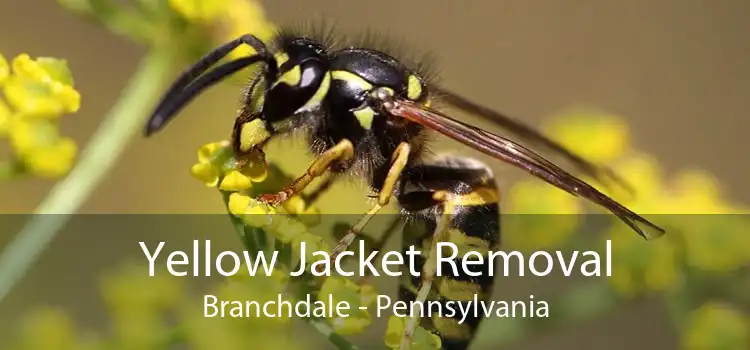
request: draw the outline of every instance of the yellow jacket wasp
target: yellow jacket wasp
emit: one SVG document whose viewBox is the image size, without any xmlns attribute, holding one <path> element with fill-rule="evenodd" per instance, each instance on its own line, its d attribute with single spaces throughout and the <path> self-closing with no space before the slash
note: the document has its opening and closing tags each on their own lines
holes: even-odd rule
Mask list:
<svg viewBox="0 0 750 350">
<path fill-rule="evenodd" d="M 517 136 L 565 157 L 587 175 L 600 181 L 607 177 L 619 181 L 609 170 L 590 163 L 522 123 L 479 105 L 431 83 L 426 72 L 398 60 L 383 50 L 364 45 L 338 47 L 323 36 L 284 30 L 279 32 L 271 48 L 252 35 L 244 35 L 213 50 L 188 69 L 175 81 L 153 113 L 145 129 L 146 136 L 164 127 L 185 105 L 207 88 L 242 69 L 258 63 L 262 64 L 260 72 L 245 91 L 244 102 L 233 128 L 232 141 L 235 152 L 240 155 L 261 150 L 267 141 L 278 136 L 301 131 L 308 136 L 310 150 L 317 158 L 305 173 L 280 192 L 261 196 L 259 200 L 276 205 L 301 192 L 316 178 L 330 172 L 360 176 L 368 180 L 371 190 L 377 194 L 377 202 L 333 249 L 332 258 L 348 248 L 370 219 L 395 196 L 405 216 L 418 219 L 426 228 L 403 238 L 408 245 L 422 245 L 425 240 L 434 248 L 437 242 L 452 239 L 481 241 L 490 250 L 496 249 L 500 241 L 499 214 L 499 195 L 491 171 L 479 161 L 459 156 L 425 159 L 424 148 L 427 131 L 435 131 L 497 159 L 513 165 L 573 195 L 583 197 L 609 210 L 644 238 L 661 236 L 663 230 L 533 151 L 511 140 L 459 121 L 431 106 L 438 101 L 493 121 Z M 435 263 L 429 253 L 425 260 L 417 262 L 422 266 L 422 281 L 405 281 L 398 295 L 405 300 L 425 300 L 435 284 L 437 297 L 446 300 L 471 300 L 476 293 L 489 298 L 493 283 L 491 279 L 479 279 L 459 275 L 435 280 Z M 435 319 L 422 321 L 442 338 L 444 349 L 464 349 L 470 343 L 481 320 L 477 319 L 459 325 L 455 319 Z M 208 70 L 241 44 L 255 49 L 255 54 L 230 61 Z M 414 316 L 408 324 L 402 342 L 402 349 L 409 348 L 417 320 Z"/>
</svg>

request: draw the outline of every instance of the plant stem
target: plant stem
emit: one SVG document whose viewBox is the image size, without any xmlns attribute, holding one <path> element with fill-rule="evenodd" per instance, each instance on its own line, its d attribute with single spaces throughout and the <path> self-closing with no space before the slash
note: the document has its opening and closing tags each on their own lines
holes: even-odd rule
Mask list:
<svg viewBox="0 0 750 350">
<path fill-rule="evenodd" d="M 57 184 L 36 209 L 30 221 L 0 255 L 0 302 L 32 265 L 38 257 L 96 188 L 110 171 L 131 139 L 140 132 L 144 119 L 148 114 L 154 100 L 169 77 L 170 56 L 166 51 L 154 50 L 144 58 L 116 104 L 110 111 L 82 153 L 79 160 L 68 176 Z"/>
<path fill-rule="evenodd" d="M 262 230 L 249 227 L 244 224 L 241 219 L 237 218 L 227 210 L 227 214 L 243 244 L 244 248 L 251 254 L 255 253 L 262 250 L 258 245 L 258 238 L 264 239 L 265 234 Z M 322 319 L 311 317 L 307 317 L 303 319 L 316 330 L 327 338 L 337 349 L 344 350 L 357 350 L 358 348 L 342 336 L 334 332 L 331 326 Z M 287 244 L 280 248 L 275 248 L 282 256 L 286 250 L 291 255 L 291 249 Z M 221 191 L 225 206 L 228 207 L 229 199 L 229 193 Z M 247 237 L 248 234 L 252 234 L 254 237 Z M 279 259 L 282 261 L 287 261 L 290 259 Z M 222 183 L 220 178 L 218 183 Z"/>
<path fill-rule="evenodd" d="M 358 348 L 352 344 L 340 335 L 334 332 L 333 330 L 324 320 L 316 318 L 306 318 L 305 320 L 319 332 L 325 336 L 326 336 L 329 341 L 337 347 L 337 349 L 344 350 L 357 350 Z"/>
</svg>

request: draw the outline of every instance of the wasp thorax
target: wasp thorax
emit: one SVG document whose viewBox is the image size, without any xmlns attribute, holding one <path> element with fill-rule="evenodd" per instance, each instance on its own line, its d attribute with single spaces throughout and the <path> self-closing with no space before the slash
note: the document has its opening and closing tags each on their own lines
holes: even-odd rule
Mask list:
<svg viewBox="0 0 750 350">
<path fill-rule="evenodd" d="M 298 38 L 285 42 L 282 46 L 280 53 L 275 55 L 278 67 L 278 75 L 267 90 L 263 108 L 263 118 L 271 123 L 285 119 L 300 112 L 312 110 L 319 106 L 328 91 L 330 84 L 329 63 L 322 48 L 316 43 L 304 38 Z"/>
</svg>

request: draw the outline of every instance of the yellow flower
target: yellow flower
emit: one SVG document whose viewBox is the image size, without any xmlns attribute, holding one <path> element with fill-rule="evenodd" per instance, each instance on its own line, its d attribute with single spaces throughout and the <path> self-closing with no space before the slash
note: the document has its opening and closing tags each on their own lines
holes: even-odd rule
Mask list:
<svg viewBox="0 0 750 350">
<path fill-rule="evenodd" d="M 713 176 L 701 171 L 690 170 L 680 172 L 671 182 L 665 182 L 653 171 L 656 167 L 653 161 L 645 161 L 641 159 L 633 159 L 632 163 L 640 163 L 640 172 L 636 166 L 623 173 L 633 178 L 638 178 L 636 198 L 629 206 L 638 213 L 655 213 L 662 214 L 651 218 L 654 222 L 665 227 L 670 231 L 666 234 L 680 237 L 685 249 L 687 263 L 691 266 L 708 271 L 726 271 L 740 266 L 750 260 L 746 252 L 750 249 L 750 238 L 746 229 L 748 221 L 743 215 L 734 215 L 739 211 L 729 205 L 721 195 L 720 189 Z"/>
<path fill-rule="evenodd" d="M 388 321 L 385 338 L 385 343 L 388 348 L 393 349 L 399 349 L 408 318 L 404 318 L 395 316 L 391 316 Z M 421 326 L 417 326 L 412 341 L 412 349 L 418 350 L 439 349 L 442 347 L 442 341 L 438 336 L 428 331 Z"/>
<path fill-rule="evenodd" d="M 221 18 L 227 11 L 225 0 L 169 0 L 170 7 L 187 20 L 193 22 L 206 23 L 210 23 Z"/>
<path fill-rule="evenodd" d="M 255 0 L 226 0 L 227 8 L 225 17 L 221 23 L 222 29 L 219 35 L 221 36 L 220 41 L 224 41 L 233 39 L 245 34 L 250 33 L 254 35 L 264 42 L 268 44 L 276 32 L 276 28 L 266 17 L 265 11 L 259 1 Z M 251 48 L 246 45 L 241 45 L 230 53 L 229 57 L 234 59 L 253 54 L 254 52 Z"/>
<path fill-rule="evenodd" d="M 750 348 L 750 322 L 747 316 L 742 314 L 738 309 L 719 302 L 708 302 L 693 312 L 683 339 L 686 349 L 691 350 L 715 349 L 738 350 Z"/>
<path fill-rule="evenodd" d="M 297 195 L 290 198 L 281 205 L 287 213 L 295 215 L 298 220 L 308 226 L 312 226 L 317 225 L 320 221 L 320 213 L 318 208 L 314 207 L 307 207 L 307 204 L 301 196 Z"/>
<path fill-rule="evenodd" d="M 38 349 L 61 350 L 73 349 L 77 347 L 78 342 L 74 326 L 71 319 L 66 314 L 59 310 L 48 308 L 41 308 L 28 315 L 24 321 L 21 336 L 23 347 L 25 349 Z"/>
<path fill-rule="evenodd" d="M 213 162 L 215 156 L 219 156 L 219 152 L 229 147 L 230 143 L 227 141 L 222 141 L 220 142 L 214 142 L 206 144 L 200 147 L 197 152 L 197 157 L 199 162 Z"/>
<path fill-rule="evenodd" d="M 252 180 L 247 176 L 236 170 L 231 170 L 225 174 L 223 179 L 219 187 L 219 189 L 226 191 L 239 191 L 247 189 L 252 186 Z"/>
<path fill-rule="evenodd" d="M 36 175 L 43 178 L 58 178 L 68 173 L 72 167 L 77 153 L 77 145 L 71 138 L 60 138 L 56 144 L 52 146 L 39 148 L 25 157 L 24 161 L 27 170 Z"/>
<path fill-rule="evenodd" d="M 322 237 L 311 233 L 307 231 L 302 232 L 289 232 L 284 235 L 292 238 L 292 250 L 295 256 L 301 258 L 300 250 L 302 242 L 304 242 L 306 247 L 306 261 L 315 261 L 321 258 L 313 255 L 313 253 L 317 251 L 323 251 L 330 252 L 331 250 L 329 246 L 325 242 Z M 282 234 L 278 233 L 277 230 L 273 230 L 274 237 L 281 239 Z"/>
<path fill-rule="evenodd" d="M 220 300 L 241 300 L 256 301 L 261 305 L 269 301 L 276 301 L 281 293 L 283 300 L 287 300 L 284 296 L 284 291 L 286 286 L 285 279 L 277 277 L 267 276 L 261 271 L 258 275 L 235 279 L 231 279 L 221 287 L 216 295 Z M 261 315 L 267 323 L 269 321 L 279 324 L 289 324 L 292 319 L 289 314 L 285 312 L 275 317 L 266 317 L 261 311 Z M 276 309 L 270 312 L 276 313 Z M 275 271 L 272 275 L 280 272 Z"/>
<path fill-rule="evenodd" d="M 265 11 L 258 0 L 169 0 L 170 7 L 177 13 L 186 20 L 193 23 L 210 27 L 215 27 L 219 29 L 212 33 L 217 41 L 223 43 L 249 33 L 254 35 L 267 44 L 276 32 L 276 28 L 266 17 Z M 231 60 L 253 54 L 253 50 L 248 45 L 240 45 L 228 55 Z"/>
<path fill-rule="evenodd" d="M 161 310 L 172 309 L 181 305 L 183 286 L 179 277 L 173 277 L 165 271 L 155 271 L 155 276 L 149 276 L 149 270 L 147 265 L 137 264 L 123 266 L 104 278 L 101 283 L 102 295 L 109 308 L 117 312 L 139 310 L 155 313 Z"/>
<path fill-rule="evenodd" d="M 159 312 L 151 312 L 141 309 L 129 310 L 120 310 L 112 316 L 114 322 L 113 329 L 114 336 L 122 349 L 153 349 L 163 344 L 164 336 L 169 330 Z"/>
<path fill-rule="evenodd" d="M 320 244 L 320 242 L 316 240 L 311 240 L 309 236 L 302 236 L 307 234 L 310 235 L 307 231 L 307 227 L 301 222 L 290 217 L 282 216 L 276 219 L 277 221 L 275 225 L 271 228 L 273 232 L 274 237 L 281 242 L 287 244 L 296 239 L 298 244 L 305 240 L 308 247 L 314 244 L 316 246 Z M 313 235 L 312 235 L 313 237 L 318 237 Z"/>
<path fill-rule="evenodd" d="M 595 162 L 608 163 L 624 154 L 629 146 L 630 135 L 627 123 L 619 117 L 606 113 L 580 109 L 581 110 L 571 110 L 553 118 L 544 128 L 547 134 L 565 146 L 573 150 L 586 159 Z"/>
<path fill-rule="evenodd" d="M 228 208 L 231 214 L 243 220 L 244 224 L 250 227 L 269 228 L 275 223 L 272 219 L 272 215 L 276 213 L 275 208 L 265 205 L 246 195 L 235 192 L 229 195 Z"/>
<path fill-rule="evenodd" d="M 27 170 L 36 175 L 47 178 L 59 177 L 67 173 L 72 166 L 77 152 L 77 146 L 72 139 L 60 136 L 58 128 L 50 121 L 41 119 L 37 120 L 19 119 L 10 123 L 9 137 L 11 145 L 18 158 L 22 160 Z"/>
<path fill-rule="evenodd" d="M 10 73 L 10 69 L 7 61 L 4 56 L 0 53 L 0 85 L 2 85 L 7 77 L 8 77 Z"/>
<path fill-rule="evenodd" d="M 104 278 L 101 283 L 102 294 L 111 314 L 113 321 L 114 335 L 117 341 L 126 349 L 154 348 L 163 341 L 163 336 L 168 330 L 167 325 L 162 315 L 164 311 L 177 309 L 182 301 L 182 285 L 177 278 L 170 275 L 165 271 L 155 271 L 155 276 L 150 277 L 148 273 L 148 266 L 135 264 L 123 266 Z"/>
<path fill-rule="evenodd" d="M 246 349 L 249 343 L 263 349 L 301 349 L 300 344 L 292 337 L 279 336 L 279 334 L 288 334 L 292 319 L 289 315 L 289 308 L 284 306 L 279 314 L 276 306 L 263 309 L 264 303 L 271 301 L 276 303 L 281 293 L 281 301 L 294 302 L 284 294 L 287 284 L 289 271 L 284 269 L 274 269 L 271 276 L 266 276 L 264 272 L 252 277 L 243 272 L 229 277 L 212 292 L 220 301 L 241 301 L 242 308 L 235 304 L 223 307 L 224 316 L 204 317 L 202 305 L 187 306 L 179 310 L 184 316 L 182 322 L 190 349 Z M 251 306 L 245 309 L 245 301 L 257 302 L 261 307 Z M 264 312 L 274 314 L 270 318 Z"/>
<path fill-rule="evenodd" d="M 65 113 L 77 112 L 80 107 L 80 95 L 73 87 L 73 80 L 67 65 L 66 61 L 43 57 L 33 61 L 26 53 L 16 56 L 12 64 L 14 74 L 7 78 L 3 87 L 8 102 L 20 113 L 25 115 L 52 118 L 56 118 Z"/>
<path fill-rule="evenodd" d="M 705 271 L 712 272 L 730 271 L 746 265 L 750 260 L 750 233 L 748 229 L 750 222 L 745 215 L 720 214 L 694 215 L 681 215 L 674 219 L 674 227 L 681 236 L 684 243 L 686 262 L 689 266 Z"/>
<path fill-rule="evenodd" d="M 195 163 L 191 168 L 191 174 L 199 180 L 205 183 L 209 187 L 215 187 L 219 177 L 219 169 L 209 163 Z"/>
<path fill-rule="evenodd" d="M 290 198 L 282 204 L 282 205 L 287 212 L 291 214 L 299 214 L 305 211 L 306 204 L 304 200 L 301 196 L 297 195 Z"/>
<path fill-rule="evenodd" d="M 13 118 L 13 113 L 7 105 L 4 100 L 0 99 L 0 137 L 5 136 L 10 126 L 11 122 Z"/>
<path fill-rule="evenodd" d="M 675 231 L 681 235 L 686 251 L 687 264 L 692 267 L 711 272 L 729 271 L 742 266 L 750 262 L 750 233 L 748 229 L 750 222 L 745 215 L 737 215 L 738 210 L 729 205 L 722 197 L 720 189 L 713 176 L 700 171 L 687 171 L 679 175 L 672 184 L 671 189 L 672 196 L 668 202 L 673 212 L 681 215 L 670 215 L 669 220 Z"/>
<path fill-rule="evenodd" d="M 623 177 L 631 186 L 636 195 L 629 194 L 620 187 L 614 186 L 607 188 L 601 188 L 602 192 L 606 193 L 636 212 L 643 214 L 660 214 L 664 213 L 662 204 L 664 203 L 663 199 L 665 195 L 665 186 L 662 173 L 659 167 L 657 160 L 650 155 L 634 152 L 634 153 L 616 163 L 612 170 Z"/>
<path fill-rule="evenodd" d="M 336 333 L 343 335 L 349 335 L 358 334 L 362 332 L 371 324 L 372 318 L 369 311 L 360 309 L 360 307 L 367 307 L 375 300 L 372 287 L 364 288 L 343 277 L 335 276 L 327 278 L 320 290 L 318 300 L 326 303 L 330 299 L 333 304 L 328 307 L 334 307 L 341 302 L 347 302 L 350 306 L 350 311 L 348 317 L 340 317 L 336 315 L 328 320 Z"/>
<path fill-rule="evenodd" d="M 646 241 L 625 226 L 618 225 L 613 227 L 608 237 L 611 241 L 612 249 L 612 276 L 606 279 L 618 292 L 628 297 L 632 297 L 651 292 L 663 292 L 673 287 L 679 279 L 680 272 L 677 260 L 677 249 L 669 239 L 661 239 Z"/>
<path fill-rule="evenodd" d="M 233 158 L 230 143 L 226 141 L 209 143 L 200 147 L 197 153 L 198 162 L 191 167 L 191 174 L 209 187 L 217 187 L 222 190 L 233 192 L 246 190 L 252 187 L 252 183 L 256 183 L 264 181 L 267 176 L 267 167 L 262 156 L 260 153 L 247 155 L 240 164 Z M 222 183 L 218 184 L 219 178 L 222 178 Z"/>
<path fill-rule="evenodd" d="M 67 65 L 67 61 L 59 59 L 46 57 L 40 57 L 33 61 L 27 53 L 22 53 L 15 57 L 12 63 L 14 75 L 25 77 L 44 82 L 54 82 L 72 86 L 74 82 Z"/>
<path fill-rule="evenodd" d="M 228 204 L 228 208 L 230 213 L 236 216 L 240 216 L 244 215 L 248 208 L 251 204 L 252 199 L 248 196 L 237 193 L 232 193 L 229 197 Z"/>
<path fill-rule="evenodd" d="M 535 180 L 519 182 L 508 191 L 508 209 L 506 218 L 503 222 L 505 244 L 516 249 L 528 249 L 535 250 L 553 247 L 558 247 L 568 239 L 578 226 L 579 215 L 582 211 L 580 200 L 566 192 L 541 181 Z"/>
<path fill-rule="evenodd" d="M 747 252 L 750 248 L 750 238 L 746 228 L 750 222 L 742 215 L 732 215 L 741 212 L 726 202 L 713 176 L 701 171 L 690 170 L 680 172 L 674 178 L 665 180 L 659 171 L 657 163 L 653 158 L 643 155 L 636 155 L 622 160 L 615 169 L 627 179 L 632 179 L 636 194 L 628 200 L 622 200 L 623 204 L 640 214 L 657 214 L 646 218 L 667 230 L 667 236 L 646 242 L 632 233 L 626 238 L 627 228 L 619 223 L 612 229 L 623 233 L 613 237 L 614 262 L 612 282 L 618 290 L 627 294 L 635 294 L 639 292 L 664 290 L 674 283 L 678 274 L 674 259 L 678 248 L 674 243 L 679 241 L 688 265 L 708 272 L 727 271 L 742 266 L 750 260 Z"/>
<path fill-rule="evenodd" d="M 730 214 L 734 212 L 721 197 L 721 191 L 715 178 L 711 175 L 703 171 L 695 170 L 689 170 L 680 173 L 674 181 L 669 185 L 674 199 L 670 203 L 671 213 L 690 214 Z"/>
</svg>

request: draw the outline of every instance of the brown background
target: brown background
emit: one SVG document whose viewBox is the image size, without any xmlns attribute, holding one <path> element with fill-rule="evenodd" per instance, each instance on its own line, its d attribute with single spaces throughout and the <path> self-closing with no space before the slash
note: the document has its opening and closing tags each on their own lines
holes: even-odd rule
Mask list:
<svg viewBox="0 0 750 350">
<path fill-rule="evenodd" d="M 750 2 L 743 0 L 683 0 L 571 1 L 549 0 L 458 1 L 414 0 L 349 1 L 341 0 L 294 1 L 266 1 L 267 13 L 276 24 L 303 19 L 313 14 L 331 17 L 346 31 L 369 27 L 415 42 L 419 48 L 434 52 L 439 60 L 442 81 L 455 90 L 489 106 L 535 123 L 570 106 L 593 105 L 629 119 L 638 148 L 655 155 L 669 171 L 694 167 L 710 170 L 722 181 L 726 193 L 739 202 L 750 202 L 747 155 L 750 100 L 750 39 Z M 137 140 L 82 210 L 87 213 L 219 213 L 222 209 L 215 192 L 204 189 L 187 172 L 198 144 L 225 137 L 233 117 L 238 89 L 225 86 L 213 90 L 192 107 L 157 140 Z M 7 58 L 24 51 L 34 56 L 67 57 L 83 97 L 81 113 L 65 118 L 64 131 L 84 144 L 132 72 L 144 49 L 70 15 L 50 0 L 6 1 L 0 2 L 0 50 Z M 673 348 L 673 342 L 662 315 L 650 313 L 646 304 L 587 326 L 563 330 L 520 348 L 541 349 L 556 345 L 621 348 L 639 347 L 654 349 Z M 40 287 L 49 276 L 66 272 L 47 264 L 36 269 L 0 308 L 0 330 L 13 323 L 14 316 L 31 304 L 53 299 L 64 305 L 75 301 L 86 285 L 66 287 L 66 296 Z M 13 185 L 0 185 L 0 211 L 21 213 L 31 212 L 52 184 L 21 180 Z M 109 237 L 92 243 L 92 247 L 66 246 L 63 237 L 48 252 L 64 263 L 85 249 L 118 249 Z M 294 161 L 283 164 L 289 169 L 300 171 L 308 160 L 295 152 Z M 88 260 L 91 264 L 75 274 L 95 276 L 100 261 Z M 351 204 L 345 212 L 359 212 L 366 207 L 363 202 Z M 0 245 L 13 233 L 2 232 Z M 439 145 L 447 149 L 456 145 L 446 142 Z"/>
</svg>

